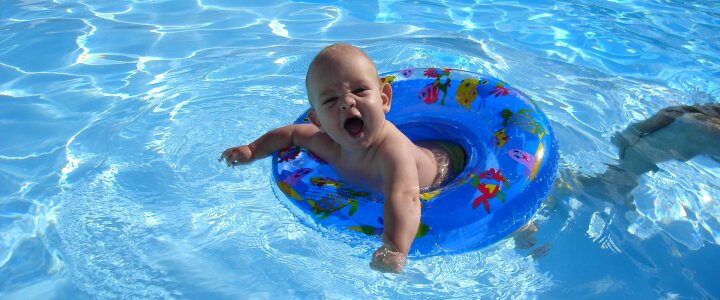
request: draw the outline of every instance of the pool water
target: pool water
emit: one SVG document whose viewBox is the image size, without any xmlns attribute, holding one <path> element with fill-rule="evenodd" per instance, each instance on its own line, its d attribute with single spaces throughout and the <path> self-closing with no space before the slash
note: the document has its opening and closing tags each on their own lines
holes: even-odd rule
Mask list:
<svg viewBox="0 0 720 300">
<path fill-rule="evenodd" d="M 171 298 L 271 298 L 530 298 L 553 299 L 604 298 L 671 299 L 720 298 L 717 271 L 720 267 L 720 163 L 705 154 L 685 162 L 663 161 L 658 171 L 642 175 L 628 202 L 583 184 L 583 178 L 598 178 L 617 162 L 617 149 L 611 142 L 612 135 L 670 105 L 718 102 L 720 93 L 720 1 L 477 1 L 254 1 L 202 0 L 186 1 L 8 0 L 0 4 L 0 251 L 0 299 Z M 305 226 L 273 191 L 269 159 L 238 168 L 227 168 L 216 160 L 224 148 L 249 142 L 267 130 L 291 122 L 308 107 L 304 85 L 306 67 L 318 49 L 340 40 L 363 48 L 383 71 L 415 67 L 441 66 L 483 73 L 502 79 L 530 95 L 547 114 L 560 145 L 561 163 L 556 185 L 534 219 L 538 231 L 521 242 L 509 238 L 479 251 L 410 261 L 403 275 L 385 275 L 370 270 L 367 253 L 379 244 L 371 241 L 355 247 L 346 242 L 344 235 Z"/>
</svg>

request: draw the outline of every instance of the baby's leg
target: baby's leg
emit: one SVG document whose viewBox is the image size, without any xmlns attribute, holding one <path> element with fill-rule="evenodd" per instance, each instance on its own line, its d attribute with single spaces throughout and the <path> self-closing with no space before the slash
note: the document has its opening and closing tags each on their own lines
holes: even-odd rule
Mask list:
<svg viewBox="0 0 720 300">
<path fill-rule="evenodd" d="M 437 172 L 432 185 L 423 190 L 431 190 L 440 187 L 449 182 L 462 172 L 465 164 L 466 155 L 461 146 L 451 143 L 443 141 L 423 141 L 415 143 L 419 146 L 427 149 L 432 152 L 435 158 L 437 166 Z"/>
</svg>

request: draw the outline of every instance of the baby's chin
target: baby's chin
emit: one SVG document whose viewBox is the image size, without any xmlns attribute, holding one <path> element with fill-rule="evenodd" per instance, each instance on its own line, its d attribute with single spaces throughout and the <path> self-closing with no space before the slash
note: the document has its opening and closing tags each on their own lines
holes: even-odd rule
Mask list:
<svg viewBox="0 0 720 300">
<path fill-rule="evenodd" d="M 361 150 L 366 150 L 372 147 L 373 141 L 369 135 L 367 135 L 367 132 L 363 132 L 360 136 L 353 137 L 346 133 L 345 136 L 344 142 L 342 146 L 346 147 L 350 149 Z"/>
</svg>

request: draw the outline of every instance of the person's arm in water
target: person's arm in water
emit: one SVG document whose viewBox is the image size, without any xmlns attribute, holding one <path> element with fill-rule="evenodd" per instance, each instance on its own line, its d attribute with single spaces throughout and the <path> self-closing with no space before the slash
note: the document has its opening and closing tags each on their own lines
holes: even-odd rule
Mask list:
<svg viewBox="0 0 720 300">
<path fill-rule="evenodd" d="M 420 221 L 419 183 L 416 164 L 413 158 L 397 148 L 391 147 L 380 161 L 383 193 L 385 197 L 383 209 L 384 222 L 383 245 L 373 255 L 371 267 L 379 271 L 397 273 L 401 272 L 412 243 L 417 233 Z"/>
<path fill-rule="evenodd" d="M 324 148 L 312 145 L 327 143 L 327 138 L 320 131 L 317 127 L 311 124 L 292 124 L 269 131 L 256 140 L 247 145 L 243 145 L 226 149 L 221 155 L 219 160 L 226 162 L 227 166 L 232 166 L 240 164 L 246 164 L 258 159 L 264 158 L 277 151 L 293 146 L 298 146 L 310 149 L 312 151 L 316 148 Z"/>
<path fill-rule="evenodd" d="M 674 106 L 672 107 L 666 107 L 647 119 L 628 126 L 626 129 L 621 132 L 616 134 L 612 139 L 613 143 L 615 143 L 619 151 L 619 158 L 623 159 L 625 155 L 625 151 L 628 147 L 632 147 L 637 141 L 647 135 L 666 127 L 680 116 L 687 112 L 694 112 L 698 110 L 691 106 Z"/>
</svg>

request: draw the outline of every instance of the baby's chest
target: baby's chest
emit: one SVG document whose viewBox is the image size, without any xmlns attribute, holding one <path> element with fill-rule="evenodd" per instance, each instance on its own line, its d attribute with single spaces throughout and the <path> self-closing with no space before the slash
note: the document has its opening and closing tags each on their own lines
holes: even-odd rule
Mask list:
<svg viewBox="0 0 720 300">
<path fill-rule="evenodd" d="M 343 180 L 355 186 L 368 190 L 379 192 L 382 188 L 382 179 L 377 168 L 368 163 L 354 162 L 347 161 L 345 162 L 341 162 L 333 166 L 337 173 L 341 176 Z"/>
</svg>

